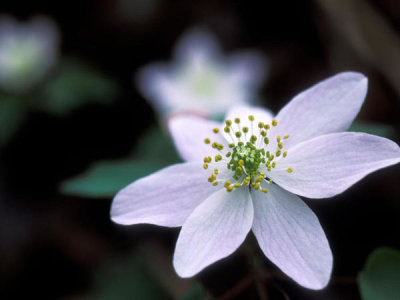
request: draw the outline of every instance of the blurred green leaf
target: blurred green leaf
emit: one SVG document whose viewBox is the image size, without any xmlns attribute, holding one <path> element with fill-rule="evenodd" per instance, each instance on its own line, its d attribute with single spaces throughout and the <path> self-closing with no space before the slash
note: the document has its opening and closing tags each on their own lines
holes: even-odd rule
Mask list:
<svg viewBox="0 0 400 300">
<path fill-rule="evenodd" d="M 102 266 L 96 273 L 97 274 L 93 285 L 92 291 L 82 299 L 111 300 L 167 300 L 171 299 L 156 280 L 151 275 L 137 257 L 128 257 L 127 259 L 116 261 L 112 261 Z"/>
<path fill-rule="evenodd" d="M 363 132 L 371 134 L 389 138 L 393 137 L 394 133 L 394 128 L 389 125 L 379 123 L 371 122 L 363 122 L 355 121 L 351 126 L 348 131 L 355 132 Z"/>
<path fill-rule="evenodd" d="M 370 254 L 365 265 L 363 270 L 360 273 L 358 278 L 359 286 L 363 300 L 396 300 L 400 299 L 400 251 L 389 248 L 378 248 Z"/>
<path fill-rule="evenodd" d="M 130 183 L 138 179 L 154 172 L 163 167 L 160 163 L 127 159 L 125 160 L 120 160 L 100 161 L 95 163 L 84 173 L 76 177 L 63 182 L 61 185 L 61 192 L 65 194 L 96 198 L 111 197 L 115 195 L 118 191 Z"/>
<path fill-rule="evenodd" d="M 110 104 L 116 97 L 118 93 L 118 88 L 116 83 L 96 70 L 85 64 L 76 60 L 67 60 L 61 65 L 59 70 L 45 83 L 43 94 L 40 100 L 40 108 L 47 112 L 59 115 L 64 115 L 81 106 L 89 103 Z"/>
<path fill-rule="evenodd" d="M 182 296 L 177 300 L 202 300 L 206 299 L 206 293 L 204 289 L 201 284 L 197 283 L 196 283 Z"/>
<path fill-rule="evenodd" d="M 178 156 L 170 138 L 158 128 L 152 128 L 145 133 L 140 139 L 131 157 L 131 158 L 120 160 L 101 161 L 93 163 L 86 172 L 74 178 L 64 181 L 60 187 L 60 191 L 65 194 L 85 197 L 98 198 L 108 198 L 114 196 L 119 190 L 135 180 L 148 175 L 164 167 L 181 161 Z"/>
<path fill-rule="evenodd" d="M 133 156 L 138 159 L 142 159 L 155 160 L 165 165 L 176 163 L 183 161 L 179 157 L 177 153 L 176 149 L 170 137 L 158 127 L 154 127 L 149 129 L 140 137 L 138 142 L 133 152 Z"/>
<path fill-rule="evenodd" d="M 17 99 L 11 98 L 0 98 L 0 147 L 4 146 L 15 133 L 17 131 L 25 117 L 26 111 L 22 104 Z"/>
</svg>

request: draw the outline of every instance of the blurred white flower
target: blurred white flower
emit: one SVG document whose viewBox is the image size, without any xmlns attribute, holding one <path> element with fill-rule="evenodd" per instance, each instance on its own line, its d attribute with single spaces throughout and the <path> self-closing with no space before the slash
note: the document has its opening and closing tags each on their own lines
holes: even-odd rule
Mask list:
<svg viewBox="0 0 400 300">
<path fill-rule="evenodd" d="M 57 60 L 58 55 L 59 37 L 59 32 L 54 22 L 44 17 L 36 17 L 25 23 L 21 23 L 9 16 L 0 16 L 0 89 L 14 93 L 22 93 L 33 87 L 40 82 Z"/>
<path fill-rule="evenodd" d="M 153 63 L 140 70 L 137 75 L 137 85 L 142 94 L 146 97 L 161 116 L 167 116 L 173 113 L 189 111 L 204 115 L 209 117 L 224 114 L 231 105 L 251 103 L 257 100 L 258 89 L 265 77 L 266 61 L 262 54 L 255 51 L 245 51 L 225 57 L 221 54 L 217 41 L 211 33 L 201 28 L 194 28 L 185 33 L 178 41 L 173 53 L 175 59 L 170 63 Z"/>
</svg>

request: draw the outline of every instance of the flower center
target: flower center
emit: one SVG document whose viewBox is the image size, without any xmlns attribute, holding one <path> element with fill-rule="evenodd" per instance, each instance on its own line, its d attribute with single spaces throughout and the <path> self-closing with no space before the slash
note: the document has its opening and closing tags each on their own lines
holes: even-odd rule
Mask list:
<svg viewBox="0 0 400 300">
<path fill-rule="evenodd" d="M 214 171 L 207 180 L 214 186 L 217 186 L 220 182 L 224 182 L 224 186 L 229 193 L 236 188 L 245 187 L 253 188 L 262 192 L 268 193 L 267 189 L 261 186 L 264 179 L 270 184 L 274 183 L 268 176 L 272 169 L 276 168 L 279 161 L 287 156 L 287 151 L 284 151 L 284 140 L 288 139 L 290 135 L 280 136 L 276 136 L 276 141 L 270 141 L 268 132 L 278 125 L 277 120 L 272 120 L 271 124 L 259 122 L 257 128 L 254 128 L 254 116 L 250 115 L 248 118 L 250 122 L 249 127 L 245 126 L 241 127 L 241 119 L 235 118 L 233 123 L 230 119 L 225 121 L 224 131 L 230 140 L 229 149 L 225 149 L 223 145 L 216 142 L 211 143 L 211 139 L 207 138 L 203 141 L 211 146 L 221 153 L 214 156 L 214 162 L 211 156 L 204 157 L 204 169 L 209 169 L 209 165 L 215 164 Z M 232 172 L 223 172 L 225 178 L 221 178 L 218 167 L 230 170 Z M 220 134 L 220 130 L 214 127 L 213 134 Z M 289 173 L 293 172 L 292 167 L 285 170 Z"/>
</svg>

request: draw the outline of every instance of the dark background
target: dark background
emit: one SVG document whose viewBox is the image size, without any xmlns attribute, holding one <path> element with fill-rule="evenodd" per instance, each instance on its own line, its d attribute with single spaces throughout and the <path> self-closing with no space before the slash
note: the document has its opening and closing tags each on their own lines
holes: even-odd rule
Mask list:
<svg viewBox="0 0 400 300">
<path fill-rule="evenodd" d="M 400 51 L 395 55 L 385 55 L 399 50 L 400 2 L 393 0 L 373 1 L 351 0 L 338 6 L 338 1 L 183 1 L 154 0 L 155 9 L 147 15 L 140 14 L 146 1 L 127 1 L 129 9 L 124 9 L 125 15 L 118 12 L 117 8 L 123 0 L 100 0 L 96 1 L 1 1 L 0 12 L 25 20 L 36 14 L 45 14 L 58 22 L 62 35 L 62 55 L 81 58 L 116 80 L 122 93 L 112 106 L 87 105 L 62 119 L 39 112 L 31 113 L 16 135 L 0 154 L 0 299 L 38 298 L 43 299 L 78 299 L 91 293 L 99 268 L 104 264 L 150 244 L 155 257 L 160 260 L 160 273 L 167 273 L 157 278 L 172 289 L 171 298 L 182 289 L 180 280 L 175 278 L 171 269 L 173 248 L 179 230 L 146 225 L 124 227 L 111 223 L 109 216 L 110 198 L 98 200 L 64 196 L 58 192 L 59 183 L 80 173 L 91 163 L 98 160 L 122 157 L 130 152 L 143 132 L 158 120 L 152 109 L 134 86 L 132 79 L 137 69 L 149 62 L 170 59 L 173 45 L 182 32 L 193 25 L 206 25 L 217 35 L 225 53 L 244 48 L 260 49 L 269 59 L 268 78 L 261 92 L 266 105 L 276 112 L 298 92 L 316 82 L 343 70 L 361 71 L 369 77 L 369 89 L 366 101 L 359 116 L 359 120 L 379 122 L 394 127 L 392 139 L 399 144 L 400 106 L 400 79 L 398 68 Z M 288 280 L 264 258 L 263 264 L 278 274 L 277 278 L 265 281 L 271 299 L 323 299 L 359 299 L 356 277 L 370 252 L 378 246 L 400 247 L 400 188 L 399 183 L 400 165 L 374 173 L 341 195 L 331 199 L 306 201 L 318 216 L 330 242 L 334 257 L 333 279 L 326 290 L 318 292 L 309 291 Z M 238 251 L 227 259 L 215 264 L 196 277 L 211 295 L 218 298 L 233 289 L 248 276 L 248 267 L 242 252 Z M 230 299 L 258 299 L 255 284 L 249 284 Z M 143 255 L 142 260 L 152 260 Z"/>
</svg>

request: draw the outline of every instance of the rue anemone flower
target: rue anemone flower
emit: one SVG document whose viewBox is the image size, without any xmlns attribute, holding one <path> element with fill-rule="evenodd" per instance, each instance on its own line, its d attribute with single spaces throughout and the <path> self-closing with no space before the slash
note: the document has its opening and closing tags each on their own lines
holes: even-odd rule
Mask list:
<svg viewBox="0 0 400 300">
<path fill-rule="evenodd" d="M 24 23 L 20 22 L 9 16 L 0 16 L 0 88 L 7 92 L 20 94 L 32 88 L 41 81 L 55 63 L 58 57 L 59 48 L 59 32 L 57 27 L 54 22 L 47 18 L 42 16 L 37 16 Z"/>
<path fill-rule="evenodd" d="M 176 245 L 173 262 L 177 274 L 183 277 L 191 277 L 209 265 L 231 254 L 242 244 L 250 230 L 252 230 L 265 256 L 298 284 L 311 289 L 320 289 L 326 286 L 331 276 L 333 259 L 329 244 L 317 217 L 298 195 L 317 199 L 331 197 L 341 193 L 368 174 L 381 168 L 398 163 L 400 159 L 400 147 L 388 139 L 364 133 L 346 132 L 359 111 L 367 92 L 367 78 L 360 73 L 344 72 L 323 81 L 294 97 L 275 117 L 265 109 L 250 107 L 235 107 L 228 112 L 224 124 L 220 124 L 193 116 L 179 116 L 170 120 L 170 129 L 178 151 L 187 162 L 168 167 L 128 185 L 115 196 L 111 209 L 111 217 L 114 222 L 125 225 L 147 223 L 170 227 L 182 226 Z"/>
<path fill-rule="evenodd" d="M 209 31 L 199 26 L 186 31 L 178 41 L 173 52 L 173 61 L 168 63 L 156 62 L 145 66 L 136 74 L 136 83 L 139 90 L 152 105 L 161 117 L 168 117 L 175 113 L 190 112 L 208 117 L 217 117 L 224 114 L 231 105 L 252 103 L 258 99 L 258 88 L 263 81 L 266 71 L 266 60 L 263 55 L 254 50 L 248 50 L 235 53 L 229 56 L 225 56 L 221 53 L 216 37 Z"/>
</svg>

